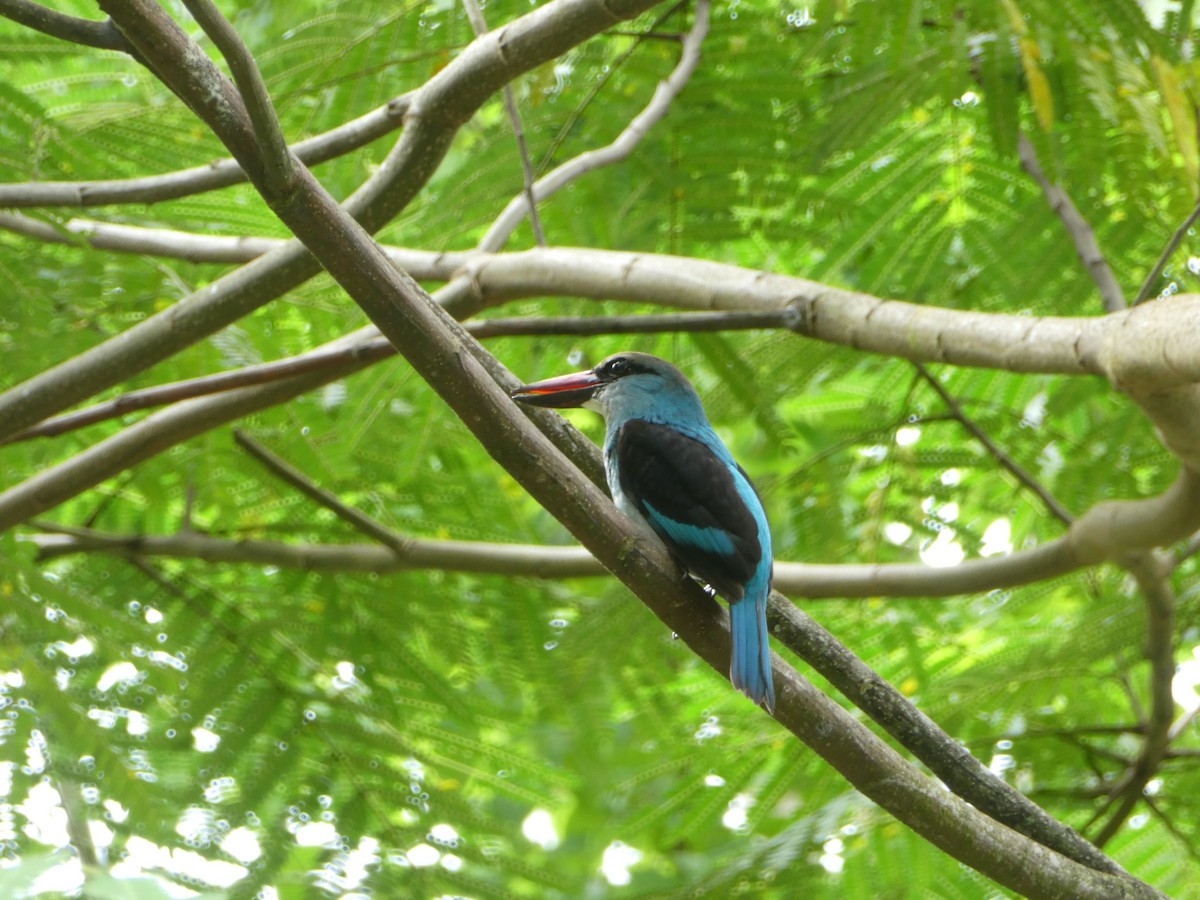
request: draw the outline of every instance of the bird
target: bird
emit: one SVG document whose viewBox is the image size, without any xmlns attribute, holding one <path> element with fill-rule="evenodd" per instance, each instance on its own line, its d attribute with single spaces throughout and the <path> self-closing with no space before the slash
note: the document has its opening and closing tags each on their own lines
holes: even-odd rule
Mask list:
<svg viewBox="0 0 1200 900">
<path fill-rule="evenodd" d="M 606 477 L 615 505 L 635 523 L 660 539 L 683 568 L 730 604 L 731 652 L 730 678 L 734 687 L 773 714 L 775 701 L 766 613 L 773 575 L 773 552 L 769 525 L 761 500 L 751 481 L 711 425 L 695 389 L 681 370 L 663 359 L 641 352 L 620 352 L 605 359 L 592 369 L 526 384 L 512 392 L 513 399 L 526 404 L 552 408 L 585 407 L 602 413 L 606 423 L 603 453 Z"/>
</svg>

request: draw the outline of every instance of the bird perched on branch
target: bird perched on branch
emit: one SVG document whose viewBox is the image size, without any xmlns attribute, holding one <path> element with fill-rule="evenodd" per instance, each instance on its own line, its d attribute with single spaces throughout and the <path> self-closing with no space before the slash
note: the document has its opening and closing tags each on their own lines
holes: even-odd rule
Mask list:
<svg viewBox="0 0 1200 900">
<path fill-rule="evenodd" d="M 645 353 L 623 352 L 607 358 L 593 369 L 525 385 L 512 394 L 517 401 L 544 407 L 587 407 L 603 413 L 607 424 L 603 450 L 607 480 L 616 505 L 630 518 L 659 537 L 688 572 L 708 585 L 730 603 L 732 650 L 730 677 L 734 687 L 773 712 L 775 702 L 765 610 L 772 583 L 772 543 L 762 503 L 749 479 L 710 424 L 695 389 L 679 369 L 663 360 Z"/>
</svg>

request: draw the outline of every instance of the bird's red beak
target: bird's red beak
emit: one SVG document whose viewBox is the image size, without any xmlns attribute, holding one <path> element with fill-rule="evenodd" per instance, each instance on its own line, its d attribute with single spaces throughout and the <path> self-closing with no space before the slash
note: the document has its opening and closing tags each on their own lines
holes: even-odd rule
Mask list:
<svg viewBox="0 0 1200 900">
<path fill-rule="evenodd" d="M 565 375 L 522 386 L 511 394 L 513 399 L 528 404 L 544 407 L 560 408 L 581 406 L 593 396 L 597 388 L 604 383 L 592 370 Z"/>
</svg>

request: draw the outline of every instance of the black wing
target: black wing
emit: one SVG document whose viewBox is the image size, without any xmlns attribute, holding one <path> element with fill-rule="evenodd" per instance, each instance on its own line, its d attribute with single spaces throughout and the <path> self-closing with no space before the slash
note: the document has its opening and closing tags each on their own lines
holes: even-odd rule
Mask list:
<svg viewBox="0 0 1200 900">
<path fill-rule="evenodd" d="M 728 601 L 738 601 L 761 559 L 758 526 L 754 516 L 737 489 L 731 469 L 704 444 L 670 427 L 634 418 L 620 427 L 615 446 L 621 489 L 688 571 L 712 585 Z"/>
</svg>

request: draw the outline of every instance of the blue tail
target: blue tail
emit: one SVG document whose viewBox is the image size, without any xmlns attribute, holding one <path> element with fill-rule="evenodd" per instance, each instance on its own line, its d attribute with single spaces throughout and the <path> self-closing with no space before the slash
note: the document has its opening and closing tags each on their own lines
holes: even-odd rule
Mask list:
<svg viewBox="0 0 1200 900">
<path fill-rule="evenodd" d="M 748 591 L 743 600 L 730 604 L 732 651 L 730 676 L 733 686 L 756 702 L 765 706 L 769 712 L 774 712 L 775 701 L 766 615 L 768 590 Z"/>
</svg>

